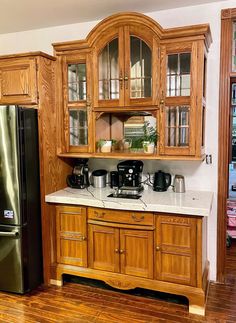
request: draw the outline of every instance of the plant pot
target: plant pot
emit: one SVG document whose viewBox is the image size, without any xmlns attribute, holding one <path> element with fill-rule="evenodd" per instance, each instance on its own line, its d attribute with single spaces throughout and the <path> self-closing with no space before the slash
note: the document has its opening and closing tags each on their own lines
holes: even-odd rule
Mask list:
<svg viewBox="0 0 236 323">
<path fill-rule="evenodd" d="M 102 144 L 100 149 L 102 153 L 107 153 L 111 152 L 112 142 L 113 141 L 108 140 L 106 141 Z"/>
<path fill-rule="evenodd" d="M 151 142 L 143 142 L 143 145 L 144 153 L 151 154 L 153 154 L 155 150 L 155 144 Z"/>
<path fill-rule="evenodd" d="M 131 148 L 132 144 L 132 139 L 130 139 L 126 138 L 128 139 L 123 139 L 121 142 L 121 150 L 129 150 Z"/>
</svg>

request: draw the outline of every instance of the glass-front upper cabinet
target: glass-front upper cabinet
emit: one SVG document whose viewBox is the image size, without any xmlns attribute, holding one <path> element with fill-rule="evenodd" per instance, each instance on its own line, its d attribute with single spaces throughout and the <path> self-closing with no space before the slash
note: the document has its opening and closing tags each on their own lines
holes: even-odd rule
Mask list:
<svg viewBox="0 0 236 323">
<path fill-rule="evenodd" d="M 67 85 L 64 89 L 64 111 L 65 133 L 65 143 L 66 151 L 71 152 L 89 152 L 91 149 L 91 141 L 92 139 L 88 129 L 91 122 L 91 104 L 90 75 L 91 71 L 89 54 L 81 55 L 75 55 L 67 56 L 63 63 L 63 77 L 64 81 L 63 83 Z"/>
<path fill-rule="evenodd" d="M 97 56 L 95 59 L 95 66 L 97 66 L 94 77 L 96 86 L 95 93 L 95 107 L 111 107 L 142 106 L 153 105 L 156 97 L 157 89 L 153 87 L 153 83 L 157 78 L 157 71 L 159 66 L 157 50 L 152 50 L 157 47 L 157 43 L 149 33 L 143 32 L 140 36 L 135 29 L 126 26 L 119 29 L 114 36 L 114 32 L 111 38 L 104 43 L 99 45 L 101 46 L 97 52 Z M 153 74 L 155 79 L 153 81 Z"/>
<path fill-rule="evenodd" d="M 161 89 L 160 106 L 161 124 L 162 128 L 160 142 L 160 154 L 177 155 L 195 155 L 195 149 L 194 140 L 195 122 L 194 118 L 196 111 L 196 101 L 194 97 L 196 98 L 196 90 L 194 86 L 197 82 L 196 76 L 197 64 L 195 61 L 197 57 L 197 47 L 192 44 L 188 44 L 185 46 L 172 45 L 162 46 L 162 56 Z"/>
</svg>

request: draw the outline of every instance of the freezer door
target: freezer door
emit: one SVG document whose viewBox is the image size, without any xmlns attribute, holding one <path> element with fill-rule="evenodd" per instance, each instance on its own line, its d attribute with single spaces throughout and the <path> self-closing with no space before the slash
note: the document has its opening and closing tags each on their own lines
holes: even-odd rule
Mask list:
<svg viewBox="0 0 236 323">
<path fill-rule="evenodd" d="M 21 194 L 20 189 L 20 159 L 18 139 L 19 134 L 18 131 L 18 127 L 17 106 L 0 106 L 0 224 L 7 224 L 16 225 L 21 224 L 20 215 L 20 198 Z"/>
<path fill-rule="evenodd" d="M 22 230 L 21 228 L 6 226 L 0 226 L 0 290 L 5 291 L 19 293 L 23 293 L 24 291 L 23 271 L 22 242 Z"/>
</svg>

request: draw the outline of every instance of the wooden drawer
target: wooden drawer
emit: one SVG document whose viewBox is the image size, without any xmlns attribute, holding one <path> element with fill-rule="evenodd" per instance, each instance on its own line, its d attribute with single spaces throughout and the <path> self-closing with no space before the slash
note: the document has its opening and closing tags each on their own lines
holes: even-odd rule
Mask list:
<svg viewBox="0 0 236 323">
<path fill-rule="evenodd" d="M 151 213 L 144 212 L 130 211 L 114 210 L 99 208 L 88 208 L 88 219 L 90 219 L 109 222 L 120 223 L 140 225 L 154 225 L 154 215 Z"/>
</svg>

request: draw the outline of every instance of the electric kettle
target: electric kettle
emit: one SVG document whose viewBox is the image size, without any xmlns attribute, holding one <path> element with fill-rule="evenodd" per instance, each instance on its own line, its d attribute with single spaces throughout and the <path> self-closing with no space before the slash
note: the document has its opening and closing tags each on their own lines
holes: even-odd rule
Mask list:
<svg viewBox="0 0 236 323">
<path fill-rule="evenodd" d="M 158 172 L 155 172 L 154 177 L 154 179 L 153 190 L 156 191 L 160 192 L 165 191 L 167 190 L 171 183 L 171 174 L 162 172 L 160 169 Z"/>
</svg>

